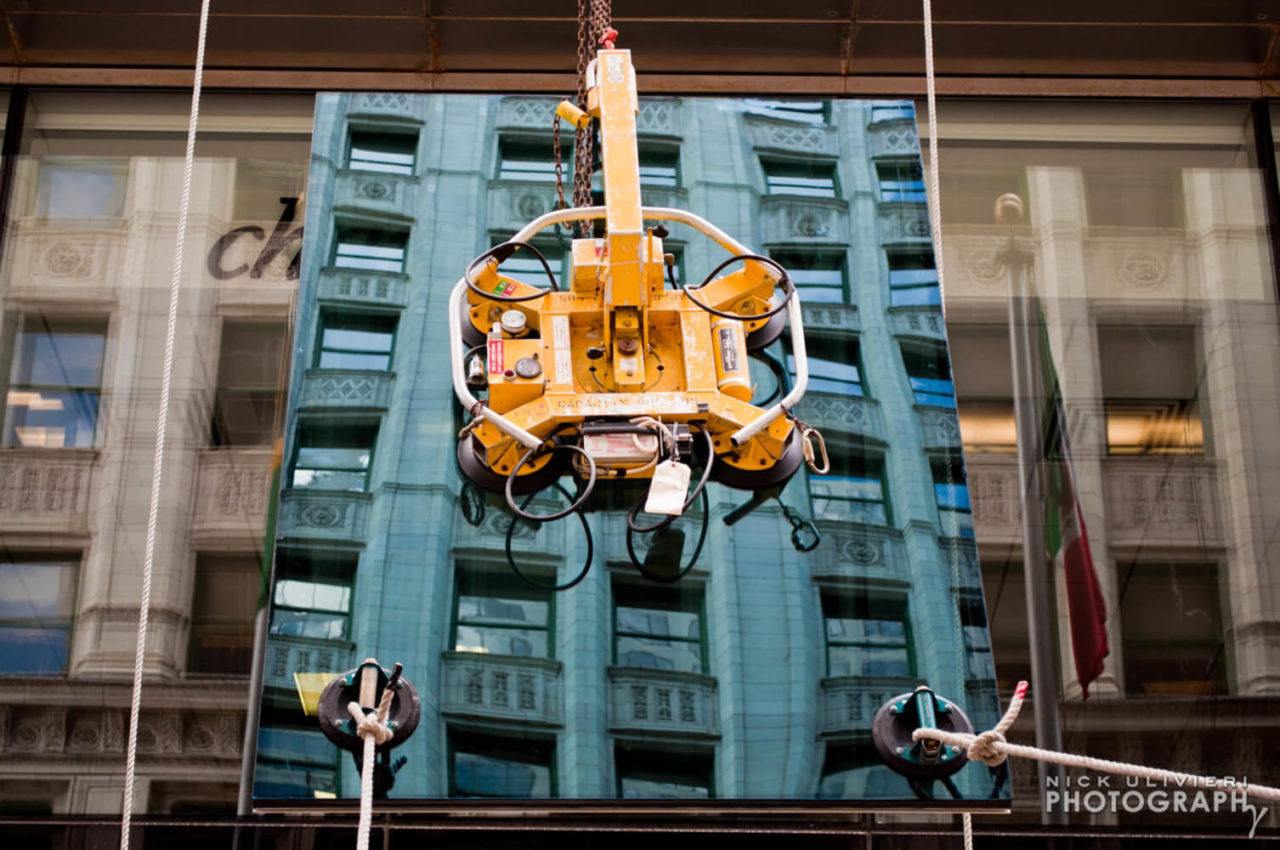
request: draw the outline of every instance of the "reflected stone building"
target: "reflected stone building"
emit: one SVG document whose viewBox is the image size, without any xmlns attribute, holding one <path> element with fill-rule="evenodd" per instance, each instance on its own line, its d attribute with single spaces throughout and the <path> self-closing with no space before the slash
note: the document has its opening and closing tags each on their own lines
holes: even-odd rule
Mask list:
<svg viewBox="0 0 1280 850">
<path fill-rule="evenodd" d="M 119 814 L 167 308 L 189 97 L 43 92 L 26 102 L 22 147 L 14 159 L 0 280 L 6 409 L 0 460 L 0 669 L 5 696 L 0 707 L 0 805 L 8 812 Z M 137 810 L 155 813 L 235 810 L 264 527 L 290 312 L 297 285 L 289 265 L 300 244 L 300 222 L 283 221 L 304 186 L 311 117 L 310 97 L 212 98 L 197 150 L 154 578 L 139 740 Z M 280 251 L 270 254 L 268 236 L 282 227 Z"/>
<path fill-rule="evenodd" d="M 791 269 L 803 301 L 813 378 L 799 417 L 822 429 L 834 457 L 830 476 L 798 475 L 781 495 L 730 528 L 724 518 L 748 497 L 713 485 L 709 511 L 684 518 L 686 560 L 705 521 L 706 543 L 694 570 L 675 586 L 646 582 L 628 562 L 623 509 L 639 494 L 632 489 L 603 500 L 587 521 L 595 541 L 594 564 L 582 584 L 557 594 L 522 583 L 507 566 L 503 538 L 536 582 L 569 581 L 587 553 L 578 520 L 514 528 L 501 502 L 464 488 L 453 455 L 462 416 L 452 399 L 445 308 L 450 290 L 471 258 L 553 207 L 550 97 L 321 95 L 317 105 L 290 421 L 256 785 L 258 800 L 358 794 L 354 761 L 330 748 L 301 709 L 294 673 L 341 671 L 365 656 L 404 663 L 423 700 L 423 723 L 403 747 L 393 797 L 914 799 L 905 781 L 883 768 L 870 745 L 870 718 L 886 698 L 925 682 L 965 706 L 977 724 L 994 722 L 996 696 L 956 413 L 911 104 L 899 102 L 810 102 L 645 98 L 638 117 L 644 203 L 689 208 Z M 697 282 L 720 261 L 720 249 L 676 226 L 667 242 L 681 279 Z M 823 540 L 812 554 L 796 551 L 789 517 L 811 517 Z M 958 777 L 963 792 L 982 798 L 992 790 L 987 769 L 975 764 Z M 564 242 L 547 232 L 538 243 L 559 274 L 566 269 Z M 757 399 L 768 397 L 780 379 L 759 363 Z M 506 267 L 537 284 L 540 267 L 516 257 Z M 784 381 L 788 363 L 785 337 L 770 352 Z"/>
</svg>

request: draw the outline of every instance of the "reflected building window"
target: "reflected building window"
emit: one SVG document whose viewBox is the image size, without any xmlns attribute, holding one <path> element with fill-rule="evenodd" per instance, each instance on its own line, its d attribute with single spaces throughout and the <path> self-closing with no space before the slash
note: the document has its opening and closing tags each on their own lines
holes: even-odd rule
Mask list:
<svg viewBox="0 0 1280 850">
<path fill-rule="evenodd" d="M 260 561 L 254 554 L 230 555 L 200 553 L 196 557 L 195 585 L 191 619 L 191 632 L 187 668 L 189 673 L 206 674 L 248 675 L 251 667 L 254 638 L 253 625 L 263 581 Z"/>
<path fill-rule="evenodd" d="M 615 746 L 616 792 L 619 799 L 707 799 L 715 797 L 714 778 L 714 751 L 698 748 L 655 748 L 636 743 L 619 741 Z"/>
<path fill-rule="evenodd" d="M 98 420 L 107 324 L 106 320 L 71 318 L 41 314 L 29 314 L 20 316 L 14 342 L 7 399 L 3 445 L 7 447 L 89 448 L 94 446 Z"/>
<path fill-rule="evenodd" d="M 1163 165 L 1157 159 L 1146 166 L 1139 160 L 1127 160 L 1123 168 L 1095 166 L 1082 169 L 1088 222 L 1091 227 L 1134 227 L 1176 229 L 1181 230 L 1185 227 L 1183 211 L 1184 203 L 1182 188 L 1183 168 Z"/>
<path fill-rule="evenodd" d="M 787 270 L 803 303 L 849 303 L 849 298 L 845 252 L 801 251 L 774 251 L 769 255 Z"/>
<path fill-rule="evenodd" d="M 955 386 L 951 376 L 950 363 L 945 344 L 937 343 L 903 342 L 901 346 L 902 358 L 916 404 L 950 409 L 956 408 Z"/>
<path fill-rule="evenodd" d="M 909 121 L 914 123 L 916 117 L 913 103 L 909 101 L 872 101 L 870 119 L 871 124 L 895 121 Z"/>
<path fill-rule="evenodd" d="M 742 102 L 744 112 L 782 120 L 792 121 L 800 123 L 819 125 L 827 123 L 830 118 L 830 102 L 822 100 L 743 98 Z"/>
<path fill-rule="evenodd" d="M 459 569 L 457 574 L 452 646 L 454 651 L 526 657 L 554 658 L 553 626 L 554 610 L 554 594 L 528 586 L 509 575 L 476 570 Z"/>
<path fill-rule="evenodd" d="M 270 701 L 264 701 L 262 723 L 257 740 L 257 763 L 254 775 L 254 795 L 261 797 L 287 797 L 299 799 L 331 798 L 337 790 L 337 766 L 340 753 L 318 728 L 315 718 L 304 717 L 299 712 L 274 706 Z"/>
<path fill-rule="evenodd" d="M 835 164 L 830 162 L 798 161 L 763 159 L 761 162 L 765 177 L 766 193 L 770 195 L 785 195 L 834 198 L 839 196 Z"/>
<path fill-rule="evenodd" d="M 1197 455 L 1205 453 L 1205 434 L 1200 402 L 1203 371 L 1198 354 L 1195 329 L 1187 327 L 1132 326 L 1102 326 L 1097 329 L 1106 421 L 1107 451 L 1110 455 Z"/>
<path fill-rule="evenodd" d="M 994 653 L 999 659 L 997 685 L 1002 694 L 1011 694 L 1019 681 L 1030 681 L 1030 657 L 1028 645 L 1029 623 L 1027 615 L 1024 577 L 1021 561 L 1006 560 L 1001 562 L 985 561 L 981 564 L 985 610 Z M 973 612 L 966 612 L 963 604 L 960 611 L 962 626 Z"/>
<path fill-rule="evenodd" d="M 808 477 L 813 519 L 844 521 L 884 526 L 892 523 L 887 499 L 883 457 L 869 454 L 857 449 L 843 449 L 832 446 L 830 453 L 831 470 L 827 475 Z"/>
<path fill-rule="evenodd" d="M 926 203 L 926 196 L 921 161 L 917 158 L 897 160 L 882 160 L 875 163 L 881 202 L 892 202 Z"/>
<path fill-rule="evenodd" d="M 847 588 L 823 587 L 820 592 L 825 626 L 828 676 L 874 676 L 909 677 L 915 674 L 905 596 Z"/>
<path fill-rule="evenodd" d="M 336 267 L 363 270 L 403 272 L 406 254 L 408 233 L 355 228 L 339 228 L 335 244 L 333 263 Z"/>
<path fill-rule="evenodd" d="M 547 799 L 557 797 L 553 739 L 531 736 L 509 737 L 451 728 L 448 732 L 448 793 L 451 798 L 514 798 Z"/>
<path fill-rule="evenodd" d="M 930 465 L 936 504 L 939 512 L 940 526 L 943 536 L 972 538 L 974 534 L 970 493 L 967 483 L 965 465 L 960 455 L 956 453 L 930 458 Z"/>
<path fill-rule="evenodd" d="M 808 391 L 860 397 L 866 395 L 859 338 L 849 336 L 836 337 L 821 336 L 807 340 L 807 350 L 809 370 Z M 793 356 L 788 350 L 787 359 L 788 372 L 793 381 L 796 373 Z"/>
<path fill-rule="evenodd" d="M 962 591 L 958 595 L 959 616 L 964 639 L 967 679 L 983 682 L 994 680 L 996 675 L 992 652 L 992 643 L 988 627 L 988 620 L 983 598 L 980 592 Z"/>
<path fill-rule="evenodd" d="M 371 371 L 390 371 L 397 321 L 394 316 L 356 314 L 348 312 L 322 312 L 316 363 L 317 368 Z"/>
<path fill-rule="evenodd" d="M 284 349 L 287 333 L 283 323 L 225 320 L 222 329 L 211 439 L 214 446 L 237 447 L 272 445 L 277 435 L 277 413 L 282 392 L 281 377 L 286 358 Z"/>
<path fill-rule="evenodd" d="M 370 466 L 378 430 L 376 423 L 305 419 L 299 425 L 296 452 L 289 479 L 291 487 L 360 492 L 367 490 Z"/>
<path fill-rule="evenodd" d="M 273 605 L 270 629 L 272 635 L 323 640 L 345 640 L 349 638 L 352 595 L 358 557 L 352 553 L 336 553 L 316 551 L 297 551 L 281 549 L 277 557 L 275 583 L 272 596 Z"/>
<path fill-rule="evenodd" d="M 552 140 L 548 139 L 545 143 L 540 143 L 504 138 L 499 140 L 499 158 L 497 176 L 498 180 L 510 180 L 554 183 L 555 175 Z M 562 141 L 562 160 L 565 174 L 571 178 L 573 170 L 572 144 L 565 145 Z M 564 133 L 571 141 L 573 133 Z"/>
<path fill-rule="evenodd" d="M 932 250 L 891 250 L 887 254 L 891 307 L 941 306 L 941 298 L 937 271 Z"/>
<path fill-rule="evenodd" d="M 35 216 L 46 219 L 122 219 L 125 213 L 130 163 L 128 159 L 79 156 L 46 156 L 39 159 L 35 200 Z"/>
<path fill-rule="evenodd" d="M 639 151 L 639 172 L 641 185 L 645 187 L 674 188 L 681 186 L 678 148 L 658 147 L 641 147 Z"/>
<path fill-rule="evenodd" d="M 418 139 L 416 134 L 366 132 L 352 131 L 349 143 L 347 165 L 349 169 L 404 175 L 413 175 Z"/>
<path fill-rule="evenodd" d="M 686 581 L 672 587 L 650 588 L 616 583 L 613 588 L 614 612 L 614 664 L 623 667 L 706 673 L 708 669 L 702 588 Z"/>
<path fill-rule="evenodd" d="M 22 555 L 6 552 L 6 558 L 0 562 L 0 671 L 10 675 L 40 675 L 63 674 L 68 670 L 71 631 L 79 571 L 79 559 L 75 556 Z"/>
<path fill-rule="evenodd" d="M 835 740 L 827 742 L 818 788 L 817 798 L 829 800 L 904 797 L 911 794 L 904 779 L 896 775 L 888 768 L 870 743 Z"/>
<path fill-rule="evenodd" d="M 1216 564 L 1136 561 L 1120 566 L 1120 624 L 1122 636 L 1126 690 L 1130 696 L 1192 696 L 1227 694 L 1225 632 Z"/>
</svg>

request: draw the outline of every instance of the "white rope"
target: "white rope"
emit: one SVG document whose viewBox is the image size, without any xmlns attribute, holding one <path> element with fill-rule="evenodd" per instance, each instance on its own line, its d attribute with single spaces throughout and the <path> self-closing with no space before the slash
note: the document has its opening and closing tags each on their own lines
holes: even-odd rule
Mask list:
<svg viewBox="0 0 1280 850">
<path fill-rule="evenodd" d="M 965 749 L 969 759 L 982 762 L 990 767 L 999 766 L 1010 756 L 1047 762 L 1068 767 L 1137 778 L 1181 787 L 1220 789 L 1228 786 L 1258 799 L 1280 801 L 1280 788 L 1121 762 L 1009 743 L 1004 734 L 1012 725 L 1022 706 L 1028 685 L 1024 680 L 1018 686 L 1005 714 L 992 730 L 978 734 L 949 732 L 933 728 L 915 729 L 912 739 L 916 741 L 926 738 Z"/>
<path fill-rule="evenodd" d="M 941 214 L 939 188 L 939 161 L 935 74 L 931 0 L 922 0 L 923 7 L 926 77 L 926 88 L 929 136 L 929 161 L 927 199 L 931 229 L 935 246 L 935 255 L 934 259 L 938 280 L 940 307 L 945 321 L 946 306 Z"/>
<path fill-rule="evenodd" d="M 395 733 L 385 724 L 395 691 L 389 687 L 384 690 L 376 711 L 367 714 L 356 701 L 349 702 L 347 708 L 356 724 L 356 732 L 364 741 L 361 775 L 361 786 L 360 809 L 356 850 L 368 850 L 371 826 L 374 777 L 374 766 L 376 747 L 390 740 Z"/>
<path fill-rule="evenodd" d="M 202 0 L 197 43 L 191 106 L 187 131 L 182 189 L 177 224 L 177 232 L 169 297 L 163 366 L 154 452 L 149 511 L 146 534 L 133 677 L 122 806 L 120 849 L 129 849 L 134 799 L 138 735 L 144 665 L 163 471 L 165 456 L 165 446 L 175 352 L 177 316 L 193 174 L 194 152 L 201 94 L 210 0 Z"/>
</svg>

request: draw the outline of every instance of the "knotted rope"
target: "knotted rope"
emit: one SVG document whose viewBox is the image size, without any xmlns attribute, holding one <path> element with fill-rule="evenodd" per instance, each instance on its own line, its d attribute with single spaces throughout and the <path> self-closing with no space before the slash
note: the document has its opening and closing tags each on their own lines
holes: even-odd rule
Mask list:
<svg viewBox="0 0 1280 850">
<path fill-rule="evenodd" d="M 356 850 L 367 850 L 370 836 L 374 782 L 374 766 L 376 747 L 384 744 L 393 737 L 394 732 L 386 723 L 395 691 L 392 687 L 386 687 L 376 709 L 367 713 L 356 701 L 349 702 L 347 708 L 356 724 L 356 733 L 364 741 L 361 780 L 360 810 Z"/>
<path fill-rule="evenodd" d="M 1023 681 L 1018 684 L 1006 713 L 991 730 L 977 734 L 946 731 L 934 728 L 918 728 L 912 734 L 914 742 L 928 739 L 964 749 L 971 760 L 980 761 L 990 767 L 999 766 L 1011 756 L 1062 765 L 1066 767 L 1137 778 L 1180 787 L 1219 789 L 1227 785 L 1254 798 L 1280 802 L 1280 788 L 1175 771 L 1010 743 L 1005 739 L 1005 733 L 1014 723 L 1022 707 L 1029 684 Z M 971 847 L 971 833 L 966 826 L 966 847 Z"/>
</svg>

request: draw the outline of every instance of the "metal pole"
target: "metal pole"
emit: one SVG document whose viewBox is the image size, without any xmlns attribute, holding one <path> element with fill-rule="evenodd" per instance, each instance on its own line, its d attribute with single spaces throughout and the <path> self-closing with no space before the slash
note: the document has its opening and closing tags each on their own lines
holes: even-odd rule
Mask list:
<svg viewBox="0 0 1280 850">
<path fill-rule="evenodd" d="M 1035 300 L 1027 283 L 1027 271 L 1034 257 L 1011 235 L 1004 259 L 1010 278 L 1008 316 L 1022 517 L 1022 540 L 1036 746 L 1047 749 L 1062 750 L 1057 663 L 1053 628 L 1052 571 L 1047 559 L 1041 461 L 1043 445 L 1038 415 L 1044 399 L 1039 384 L 1039 347 L 1037 338 Z M 1066 824 L 1065 813 L 1060 809 L 1050 812 L 1046 803 L 1049 788 L 1063 788 L 1065 772 L 1061 766 L 1037 762 L 1042 823 L 1049 825 Z M 1022 222 L 1022 201 L 1015 194 L 1002 195 L 996 202 L 996 223 L 1017 226 Z"/>
<path fill-rule="evenodd" d="M 252 790 L 256 753 L 256 745 L 260 722 L 260 704 L 265 664 L 265 649 L 268 621 L 268 606 L 262 605 L 255 616 L 254 631 L 253 655 L 249 685 L 244 735 L 242 745 L 242 758 L 237 809 L 237 816 L 246 817 L 252 813 Z"/>
</svg>

